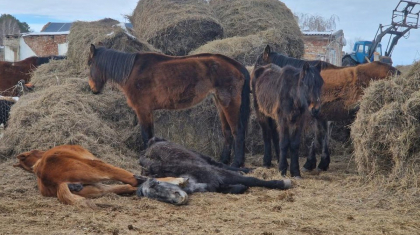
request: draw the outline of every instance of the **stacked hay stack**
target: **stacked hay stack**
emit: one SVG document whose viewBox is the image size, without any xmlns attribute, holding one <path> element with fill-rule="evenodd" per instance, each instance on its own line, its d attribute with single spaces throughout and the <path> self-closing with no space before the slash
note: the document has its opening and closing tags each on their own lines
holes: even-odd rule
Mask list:
<svg viewBox="0 0 420 235">
<path fill-rule="evenodd" d="M 291 11 L 281 2 L 277 0 L 211 0 L 210 5 L 223 26 L 225 38 L 220 40 L 216 40 L 200 47 L 189 54 L 206 53 L 218 53 L 226 55 L 235 59 L 246 65 L 253 65 L 258 55 L 260 55 L 267 44 L 271 46 L 274 51 L 283 53 L 292 57 L 301 58 L 304 53 L 304 45 L 299 27 L 295 20 Z"/>
<path fill-rule="evenodd" d="M 192 50 L 208 42 L 223 37 L 223 29 L 216 18 L 213 17 L 207 1 L 203 0 L 140 0 L 130 19 L 133 24 L 135 35 L 139 38 L 146 40 L 151 44 L 158 48 L 163 52 L 170 55 L 186 55 Z"/>
<path fill-rule="evenodd" d="M 107 19 L 99 22 L 77 22 L 73 24 L 69 38 L 68 60 L 53 61 L 38 68 L 33 75 L 32 81 L 35 86 L 35 92 L 24 95 L 12 108 L 10 121 L 0 145 L 0 158 L 9 158 L 21 152 L 36 149 L 48 149 L 55 146 L 65 144 L 79 144 L 90 150 L 99 157 L 111 163 L 130 169 L 136 169 L 136 152 L 131 148 L 138 137 L 133 130 L 135 119 L 135 114 L 126 104 L 125 96 L 119 91 L 114 89 L 105 89 L 102 95 L 93 95 L 88 86 L 86 74 L 79 72 L 86 72 L 89 44 L 102 42 L 106 46 L 117 49 L 122 49 L 127 51 L 140 50 L 150 51 L 155 49 L 146 43 L 138 41 L 116 25 L 114 20 Z"/>
<path fill-rule="evenodd" d="M 356 119 L 352 126 L 351 136 L 354 144 L 354 148 L 355 160 L 357 164 L 359 173 L 367 176 L 371 178 L 378 178 L 378 176 L 384 176 L 389 182 L 397 182 L 397 187 L 406 187 L 417 186 L 419 178 L 420 166 L 420 63 L 416 63 L 406 75 L 394 78 L 390 80 L 385 80 L 374 82 L 365 90 Z"/>
</svg>

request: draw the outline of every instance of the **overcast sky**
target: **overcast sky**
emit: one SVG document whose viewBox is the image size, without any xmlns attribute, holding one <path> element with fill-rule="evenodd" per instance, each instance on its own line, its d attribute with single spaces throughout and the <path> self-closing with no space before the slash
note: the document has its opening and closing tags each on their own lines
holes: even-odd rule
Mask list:
<svg viewBox="0 0 420 235">
<path fill-rule="evenodd" d="M 128 22 L 124 16 L 131 14 L 137 4 L 138 0 L 30 0 L 0 0 L 0 14 L 11 14 L 21 21 L 26 22 L 30 25 L 31 29 L 37 32 L 41 30 L 42 26 L 49 22 L 72 22 L 77 20 L 86 21 L 98 20 L 107 17 L 115 19 L 124 22 Z M 315 15 L 319 15 L 328 18 L 333 15 L 337 15 L 340 19 L 337 25 L 336 29 L 343 29 L 347 41 L 353 41 L 357 38 L 368 40 L 373 40 L 379 24 L 388 25 L 391 23 L 392 11 L 400 0 L 354 0 L 350 1 L 346 0 L 282 0 L 294 13 L 305 13 Z M 401 65 L 410 64 L 415 60 L 420 60 L 420 29 L 411 29 L 409 39 L 401 38 L 396 46 L 392 55 L 394 63 L 394 65 Z M 384 51 L 385 50 L 388 38 L 384 37 L 382 41 Z M 346 46 L 345 51 L 350 50 Z"/>
</svg>

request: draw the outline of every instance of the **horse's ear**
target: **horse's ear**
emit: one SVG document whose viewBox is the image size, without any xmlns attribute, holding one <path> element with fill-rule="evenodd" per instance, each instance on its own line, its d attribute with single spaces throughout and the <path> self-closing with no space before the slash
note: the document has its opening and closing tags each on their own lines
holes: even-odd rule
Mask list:
<svg viewBox="0 0 420 235">
<path fill-rule="evenodd" d="M 92 58 L 95 54 L 96 49 L 94 45 L 92 43 L 90 46 L 90 58 Z"/>
<path fill-rule="evenodd" d="M 263 53 L 263 59 L 266 63 L 268 60 L 269 56 L 271 52 L 271 49 L 269 45 L 268 44 L 265 48 L 265 49 Z"/>
</svg>

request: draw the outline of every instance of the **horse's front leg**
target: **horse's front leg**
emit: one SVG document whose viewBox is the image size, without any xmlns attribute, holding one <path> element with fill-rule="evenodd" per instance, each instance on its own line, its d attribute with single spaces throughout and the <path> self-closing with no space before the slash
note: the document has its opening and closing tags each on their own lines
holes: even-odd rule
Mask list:
<svg viewBox="0 0 420 235">
<path fill-rule="evenodd" d="M 312 142 L 309 150 L 309 154 L 305 163 L 303 167 L 303 171 L 311 171 L 316 168 L 316 146 L 318 142 L 318 137 L 319 135 L 323 135 L 325 130 L 319 130 L 317 127 L 320 121 L 314 119 L 316 123 L 314 125 L 311 130 L 313 135 Z M 322 131 L 322 133 L 319 132 Z"/>
<path fill-rule="evenodd" d="M 271 138 L 272 132 L 270 124 L 270 118 L 265 116 L 265 115 L 257 111 L 257 115 L 259 124 L 262 130 L 263 139 L 264 143 L 264 149 L 263 166 L 267 168 L 271 167 L 272 163 L 272 157 Z M 279 144 L 278 142 L 277 145 Z"/>
<path fill-rule="evenodd" d="M 294 128 L 296 129 L 291 133 L 290 138 L 290 149 L 291 157 L 290 172 L 292 177 L 300 178 L 301 176 L 299 166 L 299 150 L 301 137 L 302 127 L 300 123 L 296 123 Z"/>
<path fill-rule="evenodd" d="M 286 125 L 280 125 L 279 131 L 280 139 L 280 155 L 279 166 L 279 170 L 282 176 L 286 176 L 288 167 L 287 158 L 287 153 L 290 145 L 290 141 L 287 127 L 283 127 Z"/>
<path fill-rule="evenodd" d="M 272 133 L 271 134 L 274 147 L 275 154 L 277 162 L 279 162 L 280 156 L 280 151 L 279 147 L 280 147 L 279 143 L 280 143 L 278 130 L 277 129 L 277 125 L 274 119 L 270 118 L 270 128 Z"/>
<path fill-rule="evenodd" d="M 330 156 L 329 149 L 328 145 L 330 136 L 330 122 L 329 122 L 325 120 L 324 119 L 322 124 L 325 131 L 323 135 L 322 136 L 322 151 L 321 160 L 318 166 L 319 171 L 320 170 L 327 171 L 329 167 L 330 161 Z"/>
<path fill-rule="evenodd" d="M 143 142 L 143 148 L 146 149 L 147 147 L 148 142 L 154 135 L 153 115 L 153 114 L 152 110 L 144 110 L 136 109 L 136 112 L 141 129 L 141 134 Z"/>
</svg>

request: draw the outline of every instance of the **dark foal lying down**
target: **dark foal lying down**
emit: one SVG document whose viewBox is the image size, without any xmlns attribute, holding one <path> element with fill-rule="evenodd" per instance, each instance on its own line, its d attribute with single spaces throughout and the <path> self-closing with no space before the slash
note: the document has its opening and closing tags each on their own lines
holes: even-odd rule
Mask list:
<svg viewBox="0 0 420 235">
<path fill-rule="evenodd" d="M 245 192 L 250 187 L 264 187 L 272 189 L 287 189 L 291 187 L 291 180 L 288 179 L 279 181 L 279 180 L 264 181 L 254 177 L 247 177 L 242 175 L 237 171 L 250 172 L 248 168 L 235 168 L 216 162 L 210 158 L 201 154 L 187 149 L 177 144 L 154 137 L 148 143 L 149 147 L 143 153 L 140 157 L 140 164 L 145 168 L 143 175 L 154 177 L 182 177 L 190 179 L 188 183 L 183 189 L 188 193 L 199 192 L 215 192 L 239 194 Z"/>
<path fill-rule="evenodd" d="M 97 158 L 87 150 L 80 146 L 76 145 L 61 145 L 53 148 L 47 151 L 34 150 L 17 155 L 19 161 L 15 166 L 35 174 L 37 177 L 38 188 L 43 196 L 52 197 L 57 197 L 63 204 L 75 204 L 85 207 L 95 207 L 95 205 L 85 198 L 99 197 L 107 193 L 126 194 L 132 194 L 136 192 L 143 191 L 139 195 L 166 202 L 178 205 L 187 203 L 188 195 L 175 184 L 183 184 L 186 180 L 182 178 L 169 178 L 153 179 L 141 176 L 137 176 L 130 172 L 106 163 Z M 109 180 L 119 181 L 125 184 L 120 184 L 108 185 L 100 182 Z M 141 191 L 136 187 L 140 185 Z"/>
</svg>

